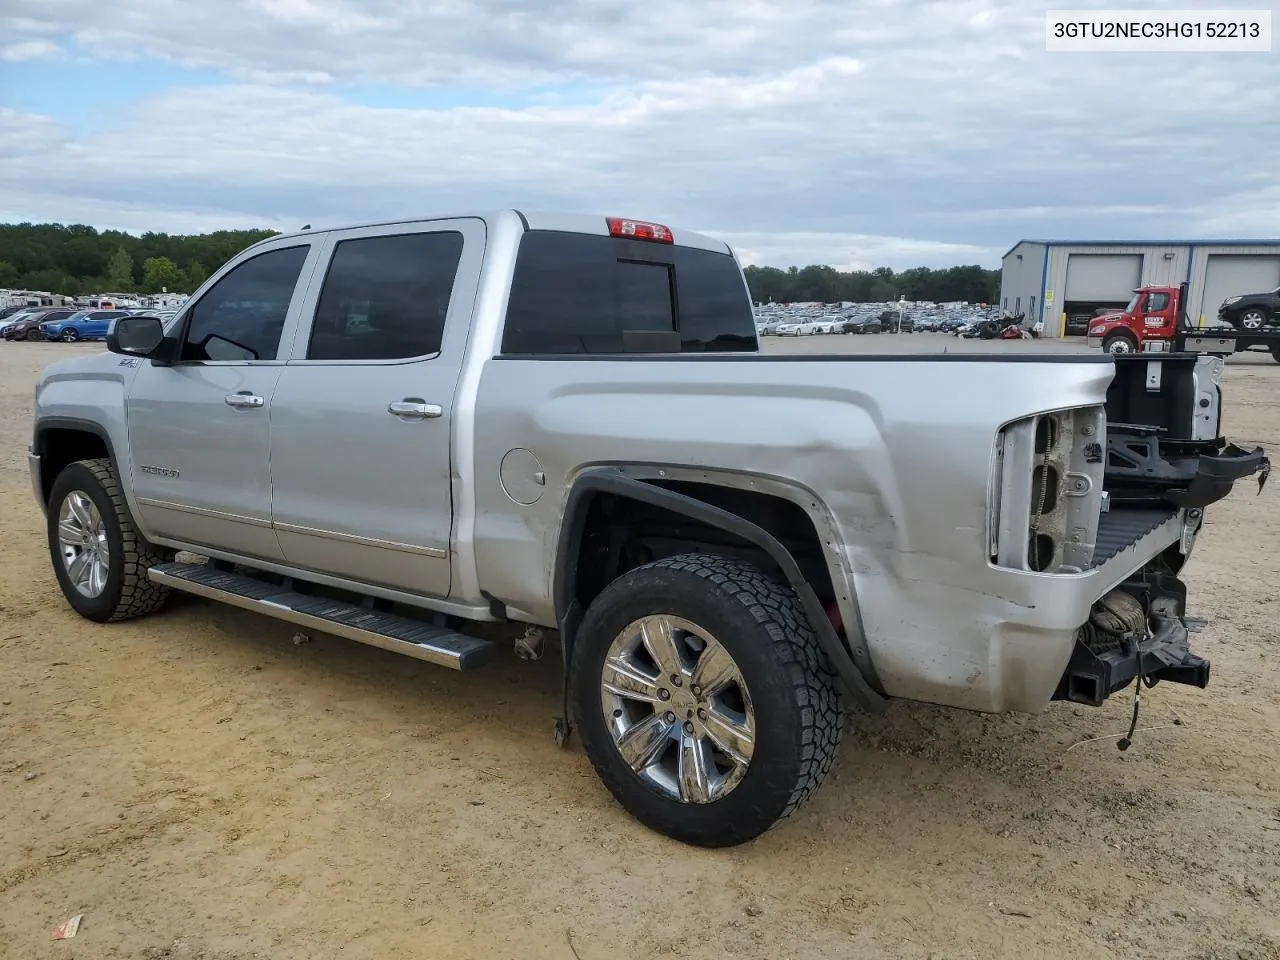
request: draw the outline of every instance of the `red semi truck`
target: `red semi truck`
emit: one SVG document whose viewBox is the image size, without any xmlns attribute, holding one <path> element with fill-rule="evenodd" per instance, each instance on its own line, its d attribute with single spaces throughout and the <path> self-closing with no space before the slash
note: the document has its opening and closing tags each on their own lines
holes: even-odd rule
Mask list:
<svg viewBox="0 0 1280 960">
<path fill-rule="evenodd" d="M 1088 324 L 1088 344 L 1116 354 L 1139 352 L 1199 352 L 1225 357 L 1237 352 L 1259 348 L 1267 350 L 1280 363 L 1280 330 L 1243 331 L 1227 326 L 1197 328 L 1191 324 L 1185 312 L 1188 285 L 1184 283 L 1176 286 L 1148 285 L 1136 289 L 1130 301 L 1122 311 L 1095 316 Z"/>
</svg>

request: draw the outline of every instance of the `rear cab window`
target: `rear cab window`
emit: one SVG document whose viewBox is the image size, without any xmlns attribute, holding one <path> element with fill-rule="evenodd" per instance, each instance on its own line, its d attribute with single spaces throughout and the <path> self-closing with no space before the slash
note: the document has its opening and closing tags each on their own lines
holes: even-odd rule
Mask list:
<svg viewBox="0 0 1280 960">
<path fill-rule="evenodd" d="M 753 311 L 739 267 L 730 255 L 700 248 L 597 235 L 534 229 L 523 234 L 514 270 L 501 351 L 507 356 L 650 353 L 757 352 L 758 346 Z"/>
</svg>

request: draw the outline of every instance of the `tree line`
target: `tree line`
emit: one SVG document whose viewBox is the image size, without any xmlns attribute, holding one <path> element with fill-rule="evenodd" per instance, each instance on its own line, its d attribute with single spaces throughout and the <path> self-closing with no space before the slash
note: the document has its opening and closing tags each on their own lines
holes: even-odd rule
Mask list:
<svg viewBox="0 0 1280 960">
<path fill-rule="evenodd" d="M 896 272 L 884 266 L 871 270 L 840 271 L 828 266 L 812 265 L 801 268 L 793 266 L 785 270 L 773 267 L 746 266 L 744 270 L 753 299 L 757 302 L 876 302 L 897 301 L 900 297 L 912 301 L 992 303 L 997 301 L 1000 284 L 1000 271 L 987 269 L 974 265 L 935 269 L 918 267 Z"/>
<path fill-rule="evenodd" d="M 89 225 L 23 224 L 0 224 L 0 288 L 39 290 L 73 296 L 92 293 L 157 293 L 162 291 L 190 293 L 231 256 L 253 243 L 275 234 L 269 230 L 220 231 L 198 235 L 173 235 L 149 232 L 138 236 L 114 230 L 99 231 Z"/>
<path fill-rule="evenodd" d="M 88 225 L 0 224 L 0 288 L 32 289 L 64 294 L 190 292 L 203 283 L 209 274 L 245 247 L 276 233 L 269 230 L 220 231 L 197 235 L 174 235 L 150 232 L 137 236 L 114 230 L 99 231 Z M 746 266 L 745 275 L 755 302 L 879 302 L 899 300 L 995 302 L 999 291 L 999 271 L 964 265 L 938 270 L 921 267 L 896 272 L 886 267 L 845 272 L 826 266 L 789 267 Z"/>
</svg>

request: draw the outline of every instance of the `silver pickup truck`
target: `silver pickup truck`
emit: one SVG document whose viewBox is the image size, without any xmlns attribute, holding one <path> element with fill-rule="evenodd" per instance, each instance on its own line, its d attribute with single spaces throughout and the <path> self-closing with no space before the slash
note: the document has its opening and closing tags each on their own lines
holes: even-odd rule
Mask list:
<svg viewBox="0 0 1280 960">
<path fill-rule="evenodd" d="M 1040 711 L 1055 699 L 1096 705 L 1123 688 L 1170 681 L 1204 687 L 1210 667 L 1189 651 L 1181 570 L 1210 504 L 1269 466 L 1262 450 L 1243 451 L 1219 437 L 1220 360 L 1189 355 L 762 355 L 748 292 L 734 252 L 710 237 L 629 219 L 504 212 L 279 235 L 245 250 L 217 271 L 171 322 L 136 316 L 115 321 L 104 354 L 55 362 L 38 379 L 30 468 L 58 582 L 75 612 L 102 623 L 152 613 L 180 590 L 457 669 L 478 668 L 497 647 L 477 620 L 512 624 L 518 650 L 536 658 L 553 631 L 563 658 L 564 715 L 555 721 L 561 743 L 576 729 L 600 777 L 621 804 L 644 824 L 685 842 L 715 847 L 745 842 L 787 815 L 820 785 L 832 764 L 848 717 L 900 697 L 980 711 Z"/>
</svg>

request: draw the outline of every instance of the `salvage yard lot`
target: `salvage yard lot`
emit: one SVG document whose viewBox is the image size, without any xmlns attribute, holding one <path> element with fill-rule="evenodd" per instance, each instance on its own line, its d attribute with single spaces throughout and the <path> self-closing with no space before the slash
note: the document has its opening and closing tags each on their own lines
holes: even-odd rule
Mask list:
<svg viewBox="0 0 1280 960">
<path fill-rule="evenodd" d="M 558 704 L 557 655 L 531 665 L 509 657 L 486 670 L 462 675 L 320 634 L 296 646 L 289 625 L 196 600 L 136 623 L 97 627 L 72 615 L 54 582 L 24 463 L 34 378 L 44 363 L 99 346 L 14 343 L 0 350 L 0 958 L 491 958 L 722 957 L 758 958 L 1095 957 L 1280 958 L 1280 526 L 1274 492 L 1244 484 L 1213 508 L 1188 571 L 1191 613 L 1212 622 L 1193 642 L 1215 671 L 1208 691 L 1161 684 L 1146 697 L 1134 747 L 1118 752 L 1114 736 L 1127 728 L 1131 699 L 1124 694 L 1098 710 L 1059 703 L 1039 716 L 994 717 L 904 703 L 857 722 L 825 787 L 791 819 L 748 845 L 718 852 L 685 847 L 644 829 L 611 800 L 578 747 L 561 752 L 550 736 Z M 1280 366 L 1264 353 L 1232 357 L 1224 378 L 1227 434 L 1280 454 Z M 1046 341 L 985 343 L 925 334 L 767 339 L 770 352 L 961 350 L 1000 353 L 1060 349 Z M 84 913 L 76 940 L 50 943 L 53 923 Z"/>
</svg>

